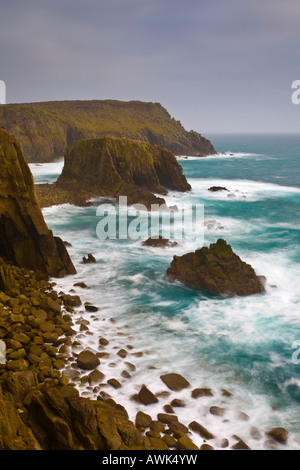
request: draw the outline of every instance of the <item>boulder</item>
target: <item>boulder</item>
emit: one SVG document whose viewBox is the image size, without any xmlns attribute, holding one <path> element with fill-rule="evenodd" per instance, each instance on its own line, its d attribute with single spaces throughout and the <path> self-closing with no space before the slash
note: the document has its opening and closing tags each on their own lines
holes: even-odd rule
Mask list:
<svg viewBox="0 0 300 470">
<path fill-rule="evenodd" d="M 160 376 L 160 378 L 165 384 L 168 388 L 174 391 L 179 391 L 190 386 L 189 382 L 182 376 L 180 374 L 174 373 L 171 373 Z"/>
<path fill-rule="evenodd" d="M 79 368 L 86 370 L 91 370 L 95 369 L 100 365 L 100 361 L 96 355 L 92 352 L 88 350 L 83 350 L 85 351 L 80 352 L 78 356 L 77 357 L 77 364 Z"/>
<path fill-rule="evenodd" d="M 233 251 L 230 245 L 223 239 L 219 239 L 216 243 L 212 244 L 208 247 L 204 247 L 193 252 L 180 256 L 174 256 L 170 266 L 167 270 L 167 277 L 172 280 L 177 280 L 188 286 L 217 295 L 233 295 L 244 296 L 264 293 L 265 291 L 262 281 L 251 266 L 240 259 Z"/>
<path fill-rule="evenodd" d="M 281 427 L 276 427 L 278 428 L 273 428 L 266 432 L 266 436 L 267 435 L 271 437 L 276 441 L 280 443 L 285 444 L 287 443 L 288 435 L 289 434 L 287 430 L 285 428 Z"/>
<path fill-rule="evenodd" d="M 157 398 L 147 387 L 143 385 L 139 393 L 138 392 L 138 397 L 141 403 L 147 406 L 148 405 L 156 403 L 158 403 L 158 399 Z"/>
</svg>

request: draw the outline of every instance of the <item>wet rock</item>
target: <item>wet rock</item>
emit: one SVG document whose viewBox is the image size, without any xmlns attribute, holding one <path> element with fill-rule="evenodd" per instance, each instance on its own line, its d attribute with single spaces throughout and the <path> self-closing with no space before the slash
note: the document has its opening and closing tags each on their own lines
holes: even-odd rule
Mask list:
<svg viewBox="0 0 300 470">
<path fill-rule="evenodd" d="M 96 355 L 92 352 L 88 350 L 83 350 L 85 351 L 80 352 L 77 358 L 77 364 L 79 368 L 86 370 L 91 370 L 96 369 L 97 366 L 100 365 L 100 361 Z"/>
<path fill-rule="evenodd" d="M 222 417 L 223 415 L 224 417 L 225 409 L 217 406 L 213 406 L 209 408 L 211 409 L 209 410 L 212 415 L 218 416 Z"/>
<path fill-rule="evenodd" d="M 211 446 L 207 444 L 203 444 L 200 446 L 200 450 L 213 450 L 215 449 Z"/>
<path fill-rule="evenodd" d="M 93 256 L 90 252 L 86 258 L 85 255 L 82 259 L 82 261 L 84 264 L 97 263 L 97 262 L 94 256 Z"/>
<path fill-rule="evenodd" d="M 250 450 L 250 447 L 241 439 L 239 439 L 238 442 L 231 447 L 234 450 Z"/>
<path fill-rule="evenodd" d="M 173 408 L 170 404 L 165 404 L 163 408 L 166 413 L 175 413 L 174 409 Z"/>
<path fill-rule="evenodd" d="M 209 440 L 214 438 L 214 435 L 211 433 L 203 426 L 199 423 L 195 421 L 192 421 L 188 426 L 192 431 L 198 434 L 204 439 Z"/>
<path fill-rule="evenodd" d="M 97 307 L 89 304 L 85 304 L 85 310 L 88 312 L 96 312 L 100 309 Z"/>
<path fill-rule="evenodd" d="M 225 187 L 217 186 L 213 186 L 209 188 L 208 187 L 208 191 L 215 192 L 223 191 L 227 191 L 229 190 Z"/>
<path fill-rule="evenodd" d="M 280 443 L 285 444 L 287 443 L 289 433 L 288 432 L 285 428 L 281 427 L 275 427 L 277 428 L 273 428 L 266 432 L 266 435 L 271 437 L 276 441 Z"/>
<path fill-rule="evenodd" d="M 183 436 L 185 437 L 182 437 L 176 441 L 176 448 L 179 450 L 199 450 L 199 449 L 188 436 Z"/>
<path fill-rule="evenodd" d="M 190 384 L 184 377 L 179 374 L 175 373 L 171 373 L 160 376 L 160 378 L 165 384 L 168 388 L 174 391 L 179 391 L 190 386 Z"/>
<path fill-rule="evenodd" d="M 171 402 L 171 406 L 176 407 L 185 407 L 185 402 L 183 400 L 175 398 L 175 400 L 174 398 Z"/>
<path fill-rule="evenodd" d="M 111 379 L 110 379 L 106 382 L 108 383 L 113 387 L 116 389 L 121 388 L 122 386 L 121 384 L 117 379 L 113 378 Z"/>
<path fill-rule="evenodd" d="M 126 358 L 128 354 L 128 352 L 124 349 L 122 349 L 118 351 L 117 354 L 119 356 L 122 358 Z"/>
<path fill-rule="evenodd" d="M 102 382 L 105 376 L 102 372 L 97 369 L 94 369 L 88 376 L 88 381 L 90 385 L 93 385 Z"/>
<path fill-rule="evenodd" d="M 192 398 L 197 398 L 205 396 L 213 396 L 213 394 L 210 388 L 195 388 L 191 393 Z"/>
<path fill-rule="evenodd" d="M 172 280 L 177 280 L 189 286 L 217 295 L 233 295 L 244 296 L 264 293 L 265 290 L 263 285 L 252 267 L 240 259 L 232 250 L 231 246 L 223 239 L 219 239 L 216 243 L 212 244 L 208 247 L 204 247 L 193 252 L 180 256 L 174 256 L 170 266 L 167 271 L 167 277 Z"/>
<path fill-rule="evenodd" d="M 163 413 L 159 413 L 157 416 L 158 421 L 159 421 L 165 424 L 170 425 L 170 423 L 174 422 L 178 422 L 178 417 L 175 415 L 171 415 Z"/>
<path fill-rule="evenodd" d="M 162 248 L 171 247 L 177 246 L 179 244 L 175 241 L 171 241 L 162 236 L 159 236 L 155 238 L 154 237 L 150 238 L 143 242 L 142 243 L 143 246 L 158 247 Z"/>
<path fill-rule="evenodd" d="M 149 427 L 152 420 L 151 416 L 141 411 L 138 411 L 136 415 L 135 422 L 136 427 L 145 429 Z"/>
<path fill-rule="evenodd" d="M 78 287 L 86 289 L 87 287 L 88 289 L 88 287 L 85 282 L 78 282 L 74 284 L 74 287 Z"/>
<path fill-rule="evenodd" d="M 138 397 L 141 403 L 147 406 L 156 403 L 158 403 L 158 399 L 157 398 L 146 386 L 142 386 L 142 387 L 139 393 L 138 392 Z"/>
</svg>

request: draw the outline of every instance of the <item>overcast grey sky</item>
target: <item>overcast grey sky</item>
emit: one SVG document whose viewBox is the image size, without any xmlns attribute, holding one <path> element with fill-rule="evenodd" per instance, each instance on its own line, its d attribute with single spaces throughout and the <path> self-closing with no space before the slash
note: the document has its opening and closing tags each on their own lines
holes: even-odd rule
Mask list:
<svg viewBox="0 0 300 470">
<path fill-rule="evenodd" d="M 300 107 L 291 103 L 291 83 L 300 77 L 300 0 L 0 0 L 0 79 L 6 82 L 8 103 L 39 101 L 79 99 L 105 99 L 138 100 L 159 102 L 189 130 L 193 129 L 203 133 L 222 132 L 299 132 Z"/>
</svg>

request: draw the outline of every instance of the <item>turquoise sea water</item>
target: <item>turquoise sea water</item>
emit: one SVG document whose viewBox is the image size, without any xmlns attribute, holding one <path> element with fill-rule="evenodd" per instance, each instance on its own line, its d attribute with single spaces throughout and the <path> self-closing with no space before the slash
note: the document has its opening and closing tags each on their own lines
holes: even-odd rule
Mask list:
<svg viewBox="0 0 300 470">
<path fill-rule="evenodd" d="M 96 235 L 97 222 L 96 207 L 80 208 L 67 205 L 45 209 L 44 214 L 49 227 L 58 235 L 73 244 L 69 250 L 79 273 L 58 282 L 62 289 L 71 288 L 76 280 L 85 280 L 91 288 L 78 294 L 102 307 L 98 317 L 93 319 L 92 329 L 96 337 L 106 334 L 125 348 L 129 340 L 136 351 L 144 351 L 143 357 L 129 359 L 137 365 L 130 381 L 121 378 L 122 365 L 110 366 L 111 359 L 101 364 L 101 369 L 120 380 L 123 386 L 115 396 L 134 415 L 138 406 L 128 399 L 144 382 L 154 391 L 161 391 L 159 376 L 162 372 L 178 372 L 185 376 L 194 387 L 212 387 L 214 397 L 195 403 L 186 392 L 180 392 L 187 405 L 181 418 L 189 422 L 196 418 L 211 429 L 218 438 L 239 434 L 253 448 L 269 448 L 263 433 L 271 426 L 284 426 L 290 431 L 289 448 L 300 448 L 300 364 L 293 363 L 292 356 L 297 351 L 294 342 L 300 339 L 300 136 L 242 135 L 211 135 L 211 139 L 217 151 L 227 154 L 203 158 L 179 157 L 179 162 L 192 187 L 192 192 L 183 194 L 172 192 L 167 198 L 167 203 L 187 206 L 197 203 L 204 204 L 204 240 L 205 246 L 221 237 L 226 239 L 241 258 L 252 265 L 257 273 L 267 277 L 266 295 L 243 298 L 219 298 L 167 281 L 165 274 L 174 254 L 182 254 L 199 247 L 195 241 L 180 241 L 180 246 L 165 249 L 145 248 L 140 241 L 99 240 Z M 62 169 L 62 162 L 49 165 L 31 165 L 36 182 L 54 181 Z M 210 415 L 209 407 L 213 405 L 223 406 L 226 410 L 224 419 Z M 92 252 L 99 263 L 87 266 L 80 263 L 82 256 Z M 225 186 L 229 191 L 212 193 L 207 190 L 212 185 Z M 97 340 L 90 337 L 81 339 L 82 344 L 96 348 Z M 238 411 L 243 411 L 250 417 L 247 421 L 233 418 Z M 252 427 L 257 427 L 262 433 L 261 439 L 253 439 Z M 225 399 L 220 392 L 223 388 L 231 391 L 234 397 Z M 111 317 L 118 323 L 109 323 Z"/>
</svg>

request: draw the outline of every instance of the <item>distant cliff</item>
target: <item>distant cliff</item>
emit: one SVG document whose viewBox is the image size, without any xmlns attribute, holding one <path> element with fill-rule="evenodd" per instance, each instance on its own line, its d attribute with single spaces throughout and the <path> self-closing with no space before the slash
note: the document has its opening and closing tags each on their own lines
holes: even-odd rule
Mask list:
<svg viewBox="0 0 300 470">
<path fill-rule="evenodd" d="M 91 101 L 71 101 L 12 104 L 0 106 L 0 126 L 12 132 L 17 138 L 21 145 L 25 157 L 28 162 L 49 162 L 62 157 L 66 148 L 75 140 L 91 138 L 99 138 L 105 136 L 123 137 L 140 140 L 167 148 L 176 155 L 192 155 L 205 156 L 216 152 L 211 142 L 198 133 L 193 131 L 188 132 L 183 127 L 180 122 L 171 117 L 167 110 L 158 103 L 149 103 L 137 101 L 124 102 L 111 100 L 93 100 Z"/>
<path fill-rule="evenodd" d="M 55 184 L 36 185 L 38 195 L 41 206 L 45 206 L 67 202 L 82 206 L 91 197 L 101 196 L 110 197 L 127 196 L 129 205 L 142 202 L 149 210 L 152 204 L 162 204 L 166 201 L 155 194 L 166 195 L 169 189 L 183 192 L 191 189 L 174 155 L 168 150 L 140 141 L 107 137 L 99 139 L 86 139 L 74 142 L 65 152 L 65 164 L 61 175 Z"/>
<path fill-rule="evenodd" d="M 37 201 L 32 175 L 16 139 L 11 133 L 0 128 L 0 256 L 18 266 L 36 270 L 55 277 L 59 277 L 76 272 L 65 247 L 61 239 L 53 236 L 52 232 L 48 229 Z"/>
</svg>

